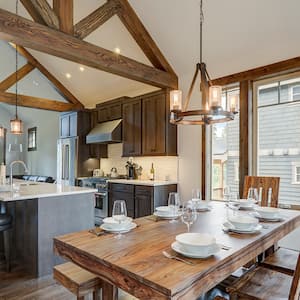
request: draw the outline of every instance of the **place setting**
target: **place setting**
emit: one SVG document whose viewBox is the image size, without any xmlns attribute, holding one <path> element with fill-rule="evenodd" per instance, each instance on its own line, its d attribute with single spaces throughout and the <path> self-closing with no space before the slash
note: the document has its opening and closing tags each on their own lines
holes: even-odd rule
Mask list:
<svg viewBox="0 0 300 300">
<path fill-rule="evenodd" d="M 264 207 L 259 206 L 255 207 L 254 211 L 249 213 L 249 215 L 258 219 L 259 221 L 264 222 L 279 222 L 284 221 L 284 218 L 279 209 L 274 207 Z"/>
<path fill-rule="evenodd" d="M 209 202 L 202 199 L 201 192 L 199 188 L 194 188 L 196 189 L 192 189 L 192 199 L 188 201 L 188 205 L 196 210 L 196 212 L 204 212 L 209 211 L 213 208 L 212 207 L 209 203 Z"/>
<path fill-rule="evenodd" d="M 254 210 L 254 209 L 257 205 L 259 201 L 259 197 L 258 192 L 256 188 L 249 188 L 248 192 L 247 197 L 246 199 L 240 199 L 238 193 L 233 191 L 232 191 L 230 187 L 226 187 L 225 189 L 224 187 L 224 195 L 226 202 L 226 206 L 227 206 L 234 209 L 245 210 Z"/>
<path fill-rule="evenodd" d="M 126 233 L 137 227 L 137 224 L 133 222 L 132 218 L 127 216 L 127 212 L 126 203 L 124 200 L 115 200 L 113 206 L 112 217 L 108 217 L 103 219 L 103 224 L 99 227 L 103 230 L 108 233 L 116 233 L 115 238 L 119 239 L 123 237 L 122 233 Z"/>
</svg>

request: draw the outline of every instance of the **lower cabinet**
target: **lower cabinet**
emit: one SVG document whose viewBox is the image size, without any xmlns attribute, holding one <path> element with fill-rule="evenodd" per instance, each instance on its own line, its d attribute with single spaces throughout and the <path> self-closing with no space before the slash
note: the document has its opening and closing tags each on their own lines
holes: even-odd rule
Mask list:
<svg viewBox="0 0 300 300">
<path fill-rule="evenodd" d="M 109 216 L 112 216 L 112 212 L 113 202 L 116 200 L 125 200 L 127 207 L 128 216 L 135 218 L 137 218 L 153 214 L 155 207 L 165 205 L 167 205 L 168 197 L 169 192 L 177 192 L 177 185 L 175 184 L 155 186 L 150 186 L 130 184 L 109 183 Z"/>
</svg>

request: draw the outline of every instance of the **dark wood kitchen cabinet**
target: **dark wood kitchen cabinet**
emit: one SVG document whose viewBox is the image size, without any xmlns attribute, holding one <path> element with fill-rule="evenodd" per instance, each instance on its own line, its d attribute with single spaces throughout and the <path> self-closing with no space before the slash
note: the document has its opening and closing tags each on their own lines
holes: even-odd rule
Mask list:
<svg viewBox="0 0 300 300">
<path fill-rule="evenodd" d="M 144 156 L 159 155 L 166 155 L 166 97 L 164 93 L 155 93 L 149 95 L 142 99 L 142 137 L 143 135 L 142 144 L 142 152 Z"/>
<path fill-rule="evenodd" d="M 127 101 L 123 103 L 123 156 L 146 156 L 169 155 L 177 155 L 177 129 L 175 125 L 169 123 L 169 99 L 167 91 L 159 91 L 139 96 L 132 100 Z"/>
<path fill-rule="evenodd" d="M 154 186 L 141 185 L 130 183 L 132 184 L 114 183 L 110 182 L 109 185 L 109 189 L 108 193 L 109 197 L 109 216 L 112 216 L 112 212 L 113 202 L 116 200 L 125 200 L 127 206 L 128 216 L 135 218 L 137 218 L 153 214 L 155 207 L 167 205 L 168 198 L 169 192 L 177 192 L 177 185 L 173 184 Z"/>
<path fill-rule="evenodd" d="M 129 98 L 127 97 L 123 97 L 119 98 L 102 103 L 96 105 L 96 108 L 98 112 L 98 121 L 99 123 L 103 122 L 110 121 L 123 118 L 122 117 L 122 102 Z"/>
<path fill-rule="evenodd" d="M 142 107 L 140 98 L 131 100 L 123 104 L 123 117 L 122 115 L 123 123 L 122 131 L 123 143 L 123 155 L 128 157 L 133 156 L 140 156 L 142 153 L 142 137 L 141 126 L 142 122 L 141 107 Z"/>
<path fill-rule="evenodd" d="M 84 136 L 89 133 L 90 127 L 90 113 L 87 111 L 81 111 L 77 112 L 70 112 L 62 113 L 60 116 L 60 138 L 65 138 L 79 136 Z"/>
</svg>

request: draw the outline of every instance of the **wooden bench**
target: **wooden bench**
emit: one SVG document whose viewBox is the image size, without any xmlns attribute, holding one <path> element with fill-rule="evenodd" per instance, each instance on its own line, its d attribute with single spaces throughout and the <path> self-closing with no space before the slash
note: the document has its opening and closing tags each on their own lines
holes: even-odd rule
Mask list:
<svg viewBox="0 0 300 300">
<path fill-rule="evenodd" d="M 95 275 L 89 272 L 70 262 L 68 262 L 63 264 L 55 266 L 53 270 L 53 275 L 54 279 L 74 294 L 76 295 L 78 300 L 83 300 L 85 296 L 92 293 L 93 295 L 93 300 L 100 299 L 100 290 L 102 286 L 102 280 Z"/>
</svg>

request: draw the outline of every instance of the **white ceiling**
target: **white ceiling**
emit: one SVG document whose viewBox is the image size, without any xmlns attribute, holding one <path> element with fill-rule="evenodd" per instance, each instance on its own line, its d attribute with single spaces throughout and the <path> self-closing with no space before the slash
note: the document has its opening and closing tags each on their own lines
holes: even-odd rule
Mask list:
<svg viewBox="0 0 300 300">
<path fill-rule="evenodd" d="M 254 0 L 250 1 L 242 0 L 204 0 L 205 23 L 204 28 L 204 59 L 207 64 L 210 75 L 214 78 L 255 67 L 294 57 L 300 55 L 299 23 L 300 15 L 300 0 Z M 191 77 L 196 63 L 199 59 L 199 0 L 128 0 L 131 4 L 154 39 L 179 76 L 179 80 L 185 77 Z M 88 107 L 93 107 L 96 103 L 124 95 L 132 96 L 153 90 L 152 87 L 86 67 L 84 72 L 79 71 L 79 65 L 35 51 L 31 51 L 46 67 Z M 85 39 L 87 41 L 110 50 L 118 46 L 123 54 L 146 64 L 150 64 L 117 17 L 114 17 Z M 74 13 L 75 23 L 104 3 L 104 0 L 74 0 L 75 13 Z M 0 7 L 15 12 L 15 1 L 9 0 L 0 0 Z M 20 15 L 30 18 L 24 10 L 20 4 Z M 72 73 L 72 78 L 68 79 L 64 76 L 66 72 Z"/>
</svg>

